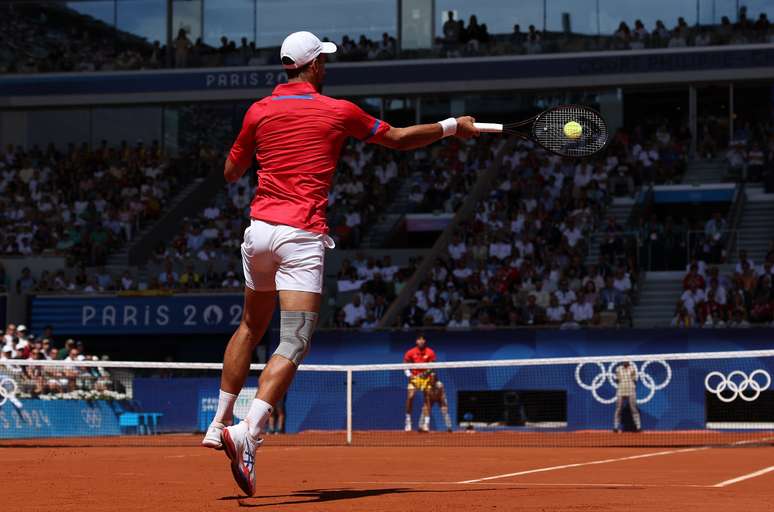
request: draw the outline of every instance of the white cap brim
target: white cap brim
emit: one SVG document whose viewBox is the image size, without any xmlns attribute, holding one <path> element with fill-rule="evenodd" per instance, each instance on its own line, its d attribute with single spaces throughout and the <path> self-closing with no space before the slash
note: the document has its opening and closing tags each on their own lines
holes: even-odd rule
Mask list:
<svg viewBox="0 0 774 512">
<path fill-rule="evenodd" d="M 337 46 L 335 43 L 331 42 L 321 42 L 321 53 L 330 54 L 335 53 L 337 50 Z"/>
</svg>

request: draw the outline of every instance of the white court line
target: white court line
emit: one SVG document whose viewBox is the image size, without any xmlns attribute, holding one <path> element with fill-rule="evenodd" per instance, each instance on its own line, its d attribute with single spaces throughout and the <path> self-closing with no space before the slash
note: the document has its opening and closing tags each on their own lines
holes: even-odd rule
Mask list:
<svg viewBox="0 0 774 512">
<path fill-rule="evenodd" d="M 423 485 L 442 486 L 474 485 L 507 486 L 522 488 L 537 487 L 625 487 L 629 488 L 646 487 L 675 487 L 706 488 L 713 486 L 694 484 L 649 484 L 627 483 L 528 483 L 506 482 L 474 482 L 463 484 L 456 482 L 409 481 L 349 481 L 341 484 L 362 484 L 385 485 L 415 485 L 419 486 Z"/>
<path fill-rule="evenodd" d="M 539 468 L 504 474 L 457 482 L 455 483 L 466 484 L 531 474 L 585 466 L 596 465 L 661 456 L 709 449 L 709 447 L 701 447 L 655 452 L 625 457 L 592 461 Z"/>
<path fill-rule="evenodd" d="M 774 440 L 774 436 L 772 437 L 768 437 L 757 439 L 748 440 L 736 441 L 731 444 L 735 446 L 749 444 L 764 443 L 768 441 Z"/>
<path fill-rule="evenodd" d="M 712 486 L 712 487 L 719 488 L 725 487 L 746 480 L 758 477 L 768 473 L 774 471 L 774 466 L 769 466 L 769 467 L 750 473 L 728 480 L 719 483 Z"/>
</svg>

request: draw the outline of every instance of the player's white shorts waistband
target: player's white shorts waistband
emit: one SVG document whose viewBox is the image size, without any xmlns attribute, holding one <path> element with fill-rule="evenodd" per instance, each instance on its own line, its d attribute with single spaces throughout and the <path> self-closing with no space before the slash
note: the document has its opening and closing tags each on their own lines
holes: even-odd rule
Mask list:
<svg viewBox="0 0 774 512">
<path fill-rule="evenodd" d="M 306 231 L 298 228 L 252 219 L 250 225 L 245 231 L 241 249 L 246 287 L 257 291 L 289 290 L 322 293 L 325 248 L 335 248 L 335 242 L 328 235 Z"/>
</svg>

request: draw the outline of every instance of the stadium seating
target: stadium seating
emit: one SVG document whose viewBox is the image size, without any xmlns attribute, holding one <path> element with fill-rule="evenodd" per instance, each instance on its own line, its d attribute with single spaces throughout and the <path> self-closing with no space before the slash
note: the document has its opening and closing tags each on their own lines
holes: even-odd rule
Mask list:
<svg viewBox="0 0 774 512">
<path fill-rule="evenodd" d="M 62 153 L 51 145 L 44 150 L 36 146 L 28 150 L 10 146 L 0 153 L 0 202 L 2 213 L 0 222 L 3 232 L 0 254 L 24 256 L 55 253 L 66 255 L 71 267 L 104 265 L 108 254 L 132 239 L 142 225 L 158 218 L 166 201 L 184 184 L 189 182 L 208 169 L 206 165 L 192 165 L 187 154 L 173 159 L 164 154 L 156 140 L 147 145 L 140 140 L 132 147 L 124 141 L 119 147 L 110 147 L 104 140 L 97 148 L 91 149 L 85 144 L 77 147 L 72 144 Z M 52 282 L 42 288 L 65 289 L 70 286 Z"/>
<path fill-rule="evenodd" d="M 0 73 L 30 73 L 60 71 L 97 71 L 151 69 L 169 66 L 181 68 L 278 64 L 277 48 L 256 48 L 255 42 L 242 37 L 240 43 L 221 36 L 220 45 L 208 45 L 200 39 L 192 41 L 184 29 L 180 29 L 173 39 L 174 53 L 167 59 L 167 47 L 157 41 L 150 42 L 79 13 L 57 2 L 39 5 L 6 4 L 0 8 L 0 32 L 8 35 L 9 46 L 0 50 Z M 733 22 L 724 15 L 717 25 L 690 25 L 681 17 L 669 28 L 659 19 L 653 27 L 646 27 L 640 20 L 622 21 L 612 34 L 590 35 L 560 32 L 543 32 L 532 25 L 526 28 L 516 24 L 510 34 L 490 34 L 485 21 L 472 14 L 467 21 L 447 18 L 442 27 L 442 36 L 436 37 L 431 49 L 398 52 L 399 43 L 386 32 L 376 42 L 363 35 L 357 37 L 343 36 L 339 42 L 340 50 L 334 59 L 340 61 L 353 61 L 436 57 L 440 58 L 610 50 L 641 49 L 760 43 L 770 42 L 774 36 L 767 14 L 763 13 L 754 18 L 748 16 L 746 7 L 741 6 L 738 19 Z"/>
</svg>

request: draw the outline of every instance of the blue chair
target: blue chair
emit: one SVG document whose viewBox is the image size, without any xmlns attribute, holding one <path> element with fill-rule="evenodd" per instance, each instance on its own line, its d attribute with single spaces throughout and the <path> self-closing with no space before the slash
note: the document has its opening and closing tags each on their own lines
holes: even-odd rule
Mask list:
<svg viewBox="0 0 774 512">
<path fill-rule="evenodd" d="M 140 416 L 139 414 L 130 412 L 124 412 L 119 415 L 119 426 L 123 433 L 125 429 L 129 429 L 134 428 L 137 433 L 141 433 Z"/>
<path fill-rule="evenodd" d="M 144 427 L 146 435 L 151 435 L 157 433 L 158 420 L 163 416 L 163 413 L 155 412 L 145 412 L 139 413 L 142 420 L 141 422 Z"/>
<path fill-rule="evenodd" d="M 133 428 L 138 435 L 151 435 L 157 433 L 158 421 L 163 415 L 163 413 L 155 412 L 124 412 L 119 415 L 119 427 L 123 430 Z"/>
</svg>

